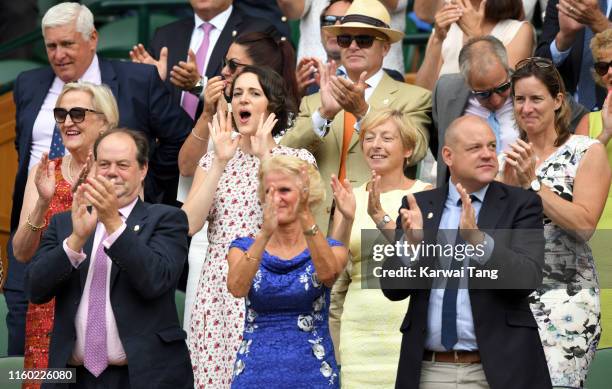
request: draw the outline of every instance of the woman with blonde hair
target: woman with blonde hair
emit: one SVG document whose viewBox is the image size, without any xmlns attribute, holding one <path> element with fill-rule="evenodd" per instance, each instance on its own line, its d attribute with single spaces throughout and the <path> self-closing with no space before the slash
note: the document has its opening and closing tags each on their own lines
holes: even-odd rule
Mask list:
<svg viewBox="0 0 612 389">
<path fill-rule="evenodd" d="M 90 173 L 94 158 L 90 156 L 96 138 L 104 131 L 116 127 L 119 119 L 116 100 L 108 87 L 85 82 L 67 83 L 59 96 L 53 111 L 55 120 L 60 130 L 63 144 L 68 152 L 62 157 L 50 161 L 47 153 L 43 153 L 41 161 L 30 170 L 25 189 L 19 226 L 13 238 L 13 248 L 15 257 L 18 261 L 26 263 L 30 261 L 37 249 L 42 235 L 53 215 L 71 209 L 74 190 Z M 48 303 L 39 305 L 30 303 L 26 316 L 26 336 L 24 368 L 33 369 L 47 368 L 50 336 L 53 327 L 54 309 L 54 299 Z M 39 387 L 40 384 L 28 383 L 24 387 L 31 388 Z"/>
<path fill-rule="evenodd" d="M 234 297 L 246 297 L 247 309 L 242 343 L 237 353 L 232 388 L 295 387 L 322 388 L 339 388 L 338 373 L 328 326 L 328 312 L 331 287 L 346 264 L 347 252 L 340 242 L 324 237 L 317 226 L 311 209 L 325 198 L 325 192 L 320 175 L 315 167 L 294 156 L 274 156 L 262 162 L 259 174 L 259 197 L 264 206 L 263 225 L 255 237 L 240 237 L 231 243 L 227 259 L 229 266 L 227 286 Z"/>
<path fill-rule="evenodd" d="M 340 240 L 350 249 L 351 255 L 347 269 L 333 287 L 332 320 L 333 330 L 337 333 L 339 325 L 339 345 L 335 343 L 342 367 L 341 374 L 342 386 L 349 387 L 385 388 L 392 387 L 395 381 L 401 336 L 398 330 L 407 308 L 406 302 L 391 302 L 377 289 L 362 289 L 362 281 L 366 275 L 362 273 L 362 261 L 367 260 L 362 254 L 362 231 L 379 229 L 394 232 L 398 206 L 405 194 L 431 189 L 431 185 L 422 181 L 410 179 L 404 175 L 405 167 L 417 164 L 427 153 L 427 138 L 402 112 L 391 109 L 384 109 L 367 115 L 362 123 L 359 139 L 366 162 L 372 171 L 372 180 L 353 190 L 348 181 L 341 183 L 333 176 L 332 186 L 336 202 L 336 207 L 331 237 Z"/>
</svg>

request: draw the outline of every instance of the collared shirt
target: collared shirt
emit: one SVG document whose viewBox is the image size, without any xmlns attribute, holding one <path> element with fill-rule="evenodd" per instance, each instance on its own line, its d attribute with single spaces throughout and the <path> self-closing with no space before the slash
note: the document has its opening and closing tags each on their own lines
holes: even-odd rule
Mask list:
<svg viewBox="0 0 612 389">
<path fill-rule="evenodd" d="M 125 230 L 126 226 L 125 222 L 136 204 L 138 196 L 132 202 L 119 210 L 123 223 L 118 229 L 101 242 L 105 229 L 102 223 L 98 222 L 95 232 L 88 272 L 85 284 L 75 319 L 76 337 L 75 345 L 69 363 L 73 365 L 82 365 L 84 361 L 85 349 L 85 338 L 87 323 L 89 294 L 91 285 L 95 258 L 93 256 L 96 252 L 99 245 L 103 244 L 106 249 L 110 248 L 113 244 Z M 106 256 L 108 264 L 106 282 L 106 320 L 107 342 L 108 361 L 109 365 L 123 365 L 127 364 L 127 359 L 119 334 L 110 299 L 110 279 L 112 263 Z M 69 248 L 65 239 L 63 243 L 63 247 L 73 267 L 77 268 L 88 256 L 82 251 L 79 253 Z"/>
<path fill-rule="evenodd" d="M 200 73 L 203 77 L 206 73 L 210 58 L 216 44 L 230 16 L 233 9 L 231 4 L 226 10 L 220 13 L 207 22 L 213 25 L 214 27 L 210 32 L 208 49 L 203 68 Z M 189 48 L 196 54 L 201 45 L 204 38 L 204 32 L 202 28 L 199 28 L 206 22 L 194 13 L 194 28 L 191 35 Z M 185 93 L 190 93 L 184 91 L 181 95 L 181 105 Z M 190 58 L 186 55 L 186 62 Z"/>
<path fill-rule="evenodd" d="M 384 74 L 382 67 L 378 71 L 365 81 L 368 87 L 365 90 L 365 98 L 366 102 L 367 102 L 382 79 Z M 318 108 L 312 115 L 313 130 L 319 137 L 323 138 L 325 134 L 324 128 L 326 121 L 320 114 Z M 346 75 L 346 69 L 342 66 L 338 68 L 343 71 Z M 359 131 L 359 122 L 355 124 L 355 128 Z M 369 113 L 369 106 L 368 111 Z"/>
<path fill-rule="evenodd" d="M 47 94 L 33 125 L 32 140 L 28 170 L 38 163 L 44 152 L 49 152 L 55 125 L 56 124 L 53 113 L 58 98 L 65 84 L 60 78 L 56 76 Z M 98 85 L 102 83 L 101 78 L 101 74 L 97 55 L 94 55 L 93 60 L 79 81 L 86 81 Z"/>
<path fill-rule="evenodd" d="M 457 291 L 457 330 L 458 340 L 453 349 L 458 350 L 477 350 L 478 346 L 475 334 L 469 291 L 466 287 L 468 279 L 464 278 L 460 282 L 460 287 Z M 425 349 L 435 351 L 447 351 L 441 342 L 442 307 L 444 294 L 445 280 L 441 280 L 442 284 L 434 285 L 430 293 L 427 324 L 427 330 L 425 344 Z M 461 205 L 457 205 L 460 196 L 453 183 L 449 180 L 449 190 L 440 222 L 438 240 L 454 244 L 458 231 L 460 218 L 462 209 Z M 473 193 L 480 201 L 471 202 L 477 219 L 489 185 L 488 185 Z M 493 241 L 491 237 L 485 234 L 485 254 L 477 260 L 482 264 L 487 262 L 493 250 Z M 450 268 L 452 258 L 440 258 L 441 264 L 446 269 Z M 464 260 L 463 266 L 468 265 L 470 258 Z"/>
<path fill-rule="evenodd" d="M 505 151 L 510 150 L 510 144 L 515 143 L 519 136 L 519 131 L 515 119 L 512 98 L 509 96 L 502 107 L 495 111 L 495 115 L 500 125 L 501 151 Z M 487 120 L 491 113 L 488 109 L 482 106 L 476 97 L 471 96 L 465 109 L 463 114 L 468 114 L 475 115 Z"/>
</svg>

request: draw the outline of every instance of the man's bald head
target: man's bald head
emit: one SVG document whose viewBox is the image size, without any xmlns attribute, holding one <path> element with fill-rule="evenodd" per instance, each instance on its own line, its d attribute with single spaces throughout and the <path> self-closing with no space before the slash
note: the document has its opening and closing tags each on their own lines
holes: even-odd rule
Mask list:
<svg viewBox="0 0 612 389">
<path fill-rule="evenodd" d="M 486 126 L 491 132 L 494 137 L 494 134 L 487 122 L 487 121 L 480 117 L 473 115 L 465 115 L 458 118 L 451 122 L 451 123 L 445 132 L 444 141 L 444 145 L 451 147 L 457 143 L 461 134 L 462 130 L 467 127 L 476 126 Z"/>
</svg>

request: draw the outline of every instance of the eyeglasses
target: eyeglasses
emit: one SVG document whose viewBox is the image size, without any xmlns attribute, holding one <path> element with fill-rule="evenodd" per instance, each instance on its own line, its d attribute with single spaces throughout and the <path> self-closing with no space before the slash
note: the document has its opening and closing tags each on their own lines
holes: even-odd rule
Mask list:
<svg viewBox="0 0 612 389">
<path fill-rule="evenodd" d="M 511 81 L 507 81 L 494 88 L 482 91 L 480 91 L 472 90 L 471 94 L 477 98 L 477 99 L 481 100 L 485 100 L 491 97 L 494 93 L 500 95 L 507 91 L 511 86 Z"/>
<path fill-rule="evenodd" d="M 518 70 L 524 67 L 531 65 L 535 66 L 539 68 L 545 68 L 554 67 L 553 63 L 550 59 L 541 57 L 530 57 L 522 60 L 517 63 L 514 70 Z"/>
<path fill-rule="evenodd" d="M 596 73 L 600 76 L 605 76 L 608 72 L 610 66 L 611 68 L 612 64 L 612 61 L 608 62 L 599 61 L 594 63 L 594 69 Z"/>
<path fill-rule="evenodd" d="M 338 45 L 342 48 L 347 48 L 351 45 L 353 40 L 355 41 L 360 49 L 364 49 L 369 48 L 373 45 L 374 40 L 379 40 L 384 41 L 384 39 L 382 38 L 370 35 L 357 35 L 353 36 L 353 35 L 344 34 L 337 36 L 337 41 Z"/>
<path fill-rule="evenodd" d="M 227 66 L 229 68 L 230 72 L 234 73 L 238 68 L 239 67 L 243 67 L 248 65 L 246 64 L 240 63 L 234 59 L 223 59 L 223 67 Z"/>
<path fill-rule="evenodd" d="M 337 24 L 335 23 L 341 20 L 343 16 L 329 15 L 321 15 L 320 19 L 320 23 L 321 27 L 330 26 Z"/>
<path fill-rule="evenodd" d="M 90 112 L 98 114 L 102 114 L 102 113 L 94 110 L 80 107 L 74 107 L 69 110 L 62 108 L 54 108 L 53 110 L 55 121 L 58 123 L 64 123 L 69 114 L 73 123 L 80 123 L 84 121 L 86 114 L 86 112 Z"/>
</svg>

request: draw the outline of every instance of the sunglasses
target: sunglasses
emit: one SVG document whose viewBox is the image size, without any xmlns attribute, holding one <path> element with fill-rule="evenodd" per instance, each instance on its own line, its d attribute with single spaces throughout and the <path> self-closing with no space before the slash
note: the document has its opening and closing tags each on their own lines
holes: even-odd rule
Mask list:
<svg viewBox="0 0 612 389">
<path fill-rule="evenodd" d="M 515 67 L 515 70 L 518 70 L 524 67 L 529 66 L 534 66 L 540 68 L 545 68 L 554 67 L 553 63 L 550 59 L 541 57 L 529 57 L 518 62 Z"/>
<path fill-rule="evenodd" d="M 361 50 L 362 49 L 370 48 L 373 44 L 374 40 L 385 41 L 382 38 L 370 35 L 352 35 L 345 34 L 337 36 L 337 44 L 342 48 L 347 48 L 351 46 L 353 39 Z"/>
<path fill-rule="evenodd" d="M 511 81 L 507 81 L 494 88 L 482 91 L 480 91 L 472 90 L 471 94 L 477 98 L 477 99 L 481 100 L 485 100 L 491 97 L 494 93 L 500 95 L 507 91 L 508 91 L 511 86 Z"/>
<path fill-rule="evenodd" d="M 80 107 L 74 107 L 69 110 L 62 108 L 54 108 L 53 110 L 55 121 L 58 123 L 64 123 L 68 115 L 69 115 L 73 123 L 80 123 L 84 121 L 86 114 L 86 112 L 90 112 L 98 114 L 102 114 L 102 113 L 94 110 Z"/>
<path fill-rule="evenodd" d="M 612 61 L 608 62 L 599 61 L 594 63 L 594 69 L 596 73 L 600 76 L 605 76 L 608 72 L 610 66 L 611 68 L 612 64 Z"/>
<path fill-rule="evenodd" d="M 321 27 L 332 26 L 334 25 L 341 20 L 343 16 L 329 15 L 321 15 L 320 19 L 320 23 Z"/>
<path fill-rule="evenodd" d="M 230 72 L 234 73 L 238 68 L 239 67 L 243 67 L 248 65 L 240 63 L 234 59 L 223 59 L 223 62 L 222 67 L 228 66 L 227 67 L 229 68 Z"/>
</svg>

